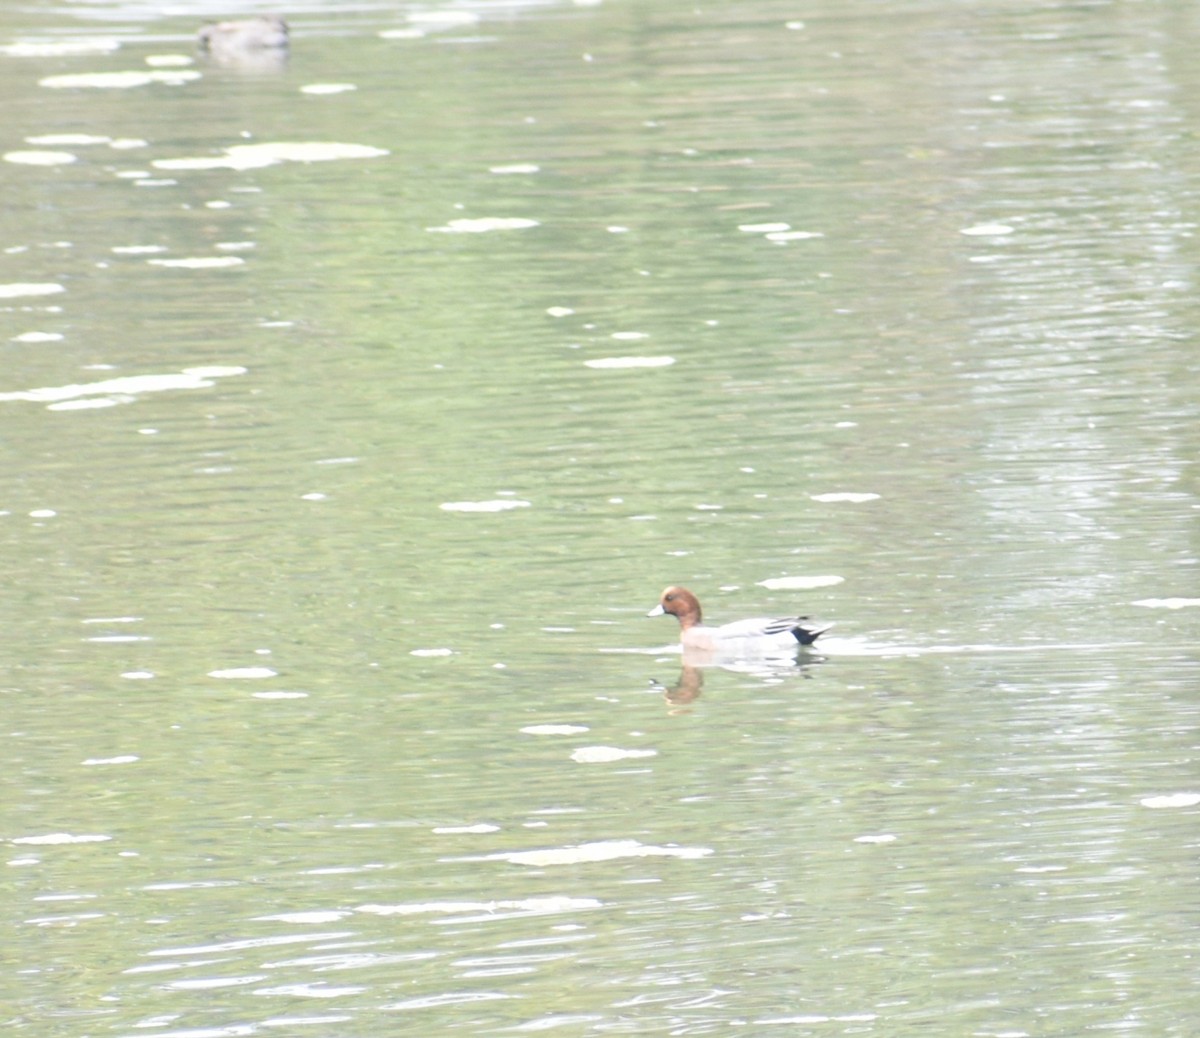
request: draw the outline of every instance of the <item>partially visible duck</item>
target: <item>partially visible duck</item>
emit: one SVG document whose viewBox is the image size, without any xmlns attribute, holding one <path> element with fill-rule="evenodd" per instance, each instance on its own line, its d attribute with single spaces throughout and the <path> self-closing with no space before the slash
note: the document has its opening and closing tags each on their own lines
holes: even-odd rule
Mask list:
<svg viewBox="0 0 1200 1038">
<path fill-rule="evenodd" d="M 693 593 L 682 587 L 670 586 L 663 591 L 658 605 L 646 614 L 651 617 L 671 614 L 678 618 L 680 625 L 680 639 L 683 649 L 726 656 L 763 656 L 793 654 L 802 647 L 810 645 L 833 624 L 817 625 L 806 617 L 791 617 L 774 619 L 756 618 L 737 621 L 716 627 L 703 625 L 700 602 Z"/>
<path fill-rule="evenodd" d="M 198 33 L 198 44 L 217 64 L 262 67 L 281 65 L 286 58 L 289 44 L 289 30 L 283 18 L 272 15 L 260 15 L 250 18 L 213 23 L 203 26 Z"/>
</svg>

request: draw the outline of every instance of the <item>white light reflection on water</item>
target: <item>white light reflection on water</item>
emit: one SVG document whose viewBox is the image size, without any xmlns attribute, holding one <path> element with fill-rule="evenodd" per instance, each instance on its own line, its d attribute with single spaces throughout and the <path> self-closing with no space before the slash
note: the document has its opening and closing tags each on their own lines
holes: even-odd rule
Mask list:
<svg viewBox="0 0 1200 1038">
<path fill-rule="evenodd" d="M 13 151 L 7 152 L 0 156 L 3 160 L 15 164 L 37 166 L 51 166 L 72 164 L 77 161 L 77 156 L 71 153 L 58 151 Z"/>
<path fill-rule="evenodd" d="M 613 357 L 599 358 L 583 361 L 586 367 L 599 370 L 614 370 L 667 367 L 675 364 L 675 358 L 670 356 L 626 356 L 624 357 Z"/>
<path fill-rule="evenodd" d="M 10 341 L 24 343 L 36 343 L 59 342 L 64 340 L 65 336 L 61 333 L 39 332 L 27 332 L 13 336 Z"/>
<path fill-rule="evenodd" d="M 590 729 L 585 725 L 562 724 L 539 724 L 524 727 L 519 730 L 524 734 L 543 735 L 569 735 L 585 733 Z"/>
<path fill-rule="evenodd" d="M 53 89 L 71 89 L 90 88 L 107 90 L 112 89 L 126 89 L 155 84 L 178 86 L 201 79 L 201 72 L 183 69 L 169 70 L 142 69 L 110 72 L 60 74 L 43 78 L 38 85 Z"/>
<path fill-rule="evenodd" d="M 33 296 L 55 295 L 66 291 L 65 286 L 58 283 L 11 283 L 9 284 L 0 284 L 0 299 L 15 298 Z"/>
<path fill-rule="evenodd" d="M 1138 802 L 1145 807 L 1155 809 L 1178 809 L 1200 805 L 1200 793 L 1189 793 L 1181 793 L 1160 795 L 1143 798 Z"/>
<path fill-rule="evenodd" d="M 633 838 L 591 842 L 574 846 L 556 847 L 525 851 L 505 852 L 473 858 L 455 859 L 460 860 L 500 860 L 533 867 L 561 866 L 609 861 L 625 858 L 664 857 L 687 859 L 702 858 L 713 853 L 713 848 L 680 846 L 647 845 Z"/>
<path fill-rule="evenodd" d="M 469 825 L 453 826 L 436 826 L 431 830 L 434 834 L 443 835 L 469 835 L 491 833 L 501 831 L 499 826 L 487 823 L 478 823 Z"/>
<path fill-rule="evenodd" d="M 93 134 L 75 133 L 62 133 L 31 136 L 26 138 L 27 143 L 44 146 L 84 146 L 110 143 L 112 138 Z"/>
<path fill-rule="evenodd" d="M 269 142 L 231 146 L 224 149 L 225 155 L 153 160 L 151 164 L 158 169 L 172 171 L 210 170 L 215 169 L 246 170 L 262 168 L 285 162 L 308 163 L 383 157 L 389 154 L 388 150 L 371 146 L 336 142 L 303 141 L 299 142 Z"/>
<path fill-rule="evenodd" d="M 442 503 L 438 506 L 442 511 L 464 513 L 491 513 L 531 507 L 531 502 L 526 500 L 511 498 L 506 499 L 495 499 L 476 501 L 455 501 Z"/>
<path fill-rule="evenodd" d="M 12 843 L 20 845 L 50 846 L 106 842 L 112 840 L 113 836 L 98 834 L 74 834 L 58 832 L 35 836 L 15 837 L 11 839 Z"/>
<path fill-rule="evenodd" d="M 830 492 L 811 495 L 812 500 L 823 503 L 863 503 L 880 499 L 881 494 L 870 492 Z"/>
<path fill-rule="evenodd" d="M 422 1010 L 450 1006 L 464 1005 L 516 998 L 516 995 L 498 992 L 471 991 L 432 995 L 402 1000 L 398 1002 L 381 1006 L 382 1010 L 397 1011 Z"/>
<path fill-rule="evenodd" d="M 540 167 L 532 163 L 516 163 L 512 164 L 489 167 L 489 172 L 500 175 L 531 174 L 540 172 Z"/>
<path fill-rule="evenodd" d="M 50 40 L 44 39 L 23 39 L 11 44 L 0 45 L 0 53 L 13 57 L 24 57 L 39 58 L 102 54 L 112 53 L 121 48 L 121 42 L 115 38 L 95 37 Z"/>
<path fill-rule="evenodd" d="M 109 403 L 127 403 L 143 393 L 208 388 L 214 385 L 214 379 L 246 374 L 248 369 L 235 366 L 204 366 L 187 368 L 178 373 L 149 375 L 125 376 L 92 383 L 45 387 L 29 390 L 0 393 L 0 402 L 21 401 L 48 403 L 48 409 L 60 409 L 63 403 L 87 397 L 104 397 Z"/>
<path fill-rule="evenodd" d="M 844 582 L 844 577 L 833 575 L 815 575 L 813 576 L 793 576 L 770 578 L 757 582 L 759 586 L 772 590 L 804 590 L 835 586 Z"/>
<path fill-rule="evenodd" d="M 234 268 L 245 265 L 245 260 L 235 256 L 225 256 L 223 257 L 190 257 L 170 259 L 153 258 L 146 261 L 149 265 L 167 268 L 190 269 L 211 269 Z"/>
<path fill-rule="evenodd" d="M 238 987 L 258 983 L 266 978 L 266 974 L 251 974 L 243 976 L 191 978 L 169 981 L 166 985 L 167 989 L 182 990 L 212 990 L 233 987 Z"/>
<path fill-rule="evenodd" d="M 577 763 L 593 764 L 600 763 L 609 763 L 617 761 L 652 757 L 657 755 L 657 751 L 652 749 L 630 749 L 608 746 L 590 746 L 576 748 L 571 754 L 571 759 Z"/>
<path fill-rule="evenodd" d="M 358 87 L 354 84 L 348 83 L 313 83 L 300 87 L 300 92 L 307 95 L 316 96 L 327 96 L 356 91 Z"/>
<path fill-rule="evenodd" d="M 321 983 L 296 983 L 255 989 L 253 993 L 257 996 L 282 996 L 312 998 L 335 998 L 358 994 L 369 989 L 362 986 L 343 986 L 337 987 Z"/>
<path fill-rule="evenodd" d="M 488 919 L 511 918 L 515 915 L 543 915 L 603 908 L 602 902 L 594 898 L 549 895 L 512 900 L 425 902 L 398 904 L 366 904 L 355 907 L 356 912 L 381 916 L 406 915 L 450 915 L 475 919 Z"/>
<path fill-rule="evenodd" d="M 176 957 L 181 959 L 199 955 L 221 954 L 238 951 L 276 947 L 318 941 L 344 940 L 356 936 L 352 931 L 319 931 L 314 933 L 300 934 L 277 934 L 251 938 L 237 938 L 197 945 L 152 949 L 143 953 L 148 956 L 159 958 Z"/>
<path fill-rule="evenodd" d="M 254 680 L 278 676 L 276 671 L 267 667 L 240 667 L 214 670 L 208 673 L 209 677 L 220 679 L 235 680 Z"/>
<path fill-rule="evenodd" d="M 426 227 L 427 231 L 438 233 L 475 234 L 497 231 L 527 229 L 539 226 L 539 221 L 527 218 L 509 217 L 485 217 L 481 218 L 460 218 L 451 220 L 446 225 Z"/>
</svg>

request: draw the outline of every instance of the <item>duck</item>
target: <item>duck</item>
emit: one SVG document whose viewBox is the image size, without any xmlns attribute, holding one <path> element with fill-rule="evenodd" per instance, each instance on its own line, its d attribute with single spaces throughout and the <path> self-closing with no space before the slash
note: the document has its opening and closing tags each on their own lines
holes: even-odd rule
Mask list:
<svg viewBox="0 0 1200 1038">
<path fill-rule="evenodd" d="M 676 616 L 680 625 L 680 641 L 684 650 L 726 656 L 764 656 L 794 654 L 800 649 L 811 645 L 833 625 L 815 623 L 807 617 L 799 616 L 772 619 L 756 618 L 736 621 L 715 627 L 703 624 L 701 605 L 695 594 L 683 587 L 672 585 L 663 590 L 658 604 L 646 614 L 650 618 L 669 614 Z"/>
<path fill-rule="evenodd" d="M 198 31 L 198 44 L 217 64 L 236 65 L 258 65 L 265 62 L 280 63 L 286 58 L 289 44 L 289 31 L 285 19 L 272 15 L 260 15 L 255 17 L 206 24 Z"/>
</svg>

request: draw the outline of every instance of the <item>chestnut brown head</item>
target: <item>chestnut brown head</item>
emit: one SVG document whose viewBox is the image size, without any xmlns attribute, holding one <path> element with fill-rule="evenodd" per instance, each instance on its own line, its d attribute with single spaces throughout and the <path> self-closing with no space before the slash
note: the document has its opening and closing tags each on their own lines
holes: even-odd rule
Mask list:
<svg viewBox="0 0 1200 1038">
<path fill-rule="evenodd" d="M 666 588 L 662 593 L 658 605 L 646 615 L 651 616 L 669 614 L 677 617 L 683 630 L 701 623 L 701 606 L 696 596 L 685 588 L 673 585 Z"/>
</svg>

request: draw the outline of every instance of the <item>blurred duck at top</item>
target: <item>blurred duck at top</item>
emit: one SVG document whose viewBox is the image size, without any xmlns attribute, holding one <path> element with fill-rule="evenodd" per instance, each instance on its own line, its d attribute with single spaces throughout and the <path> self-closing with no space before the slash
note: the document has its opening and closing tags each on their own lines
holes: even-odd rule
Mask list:
<svg viewBox="0 0 1200 1038">
<path fill-rule="evenodd" d="M 286 63 L 289 45 L 289 33 L 287 23 L 279 16 L 261 15 L 250 18 L 225 21 L 206 25 L 197 32 L 199 46 L 216 65 L 266 71 L 280 69 Z"/>
</svg>

